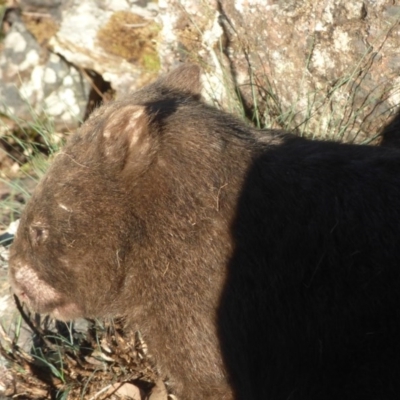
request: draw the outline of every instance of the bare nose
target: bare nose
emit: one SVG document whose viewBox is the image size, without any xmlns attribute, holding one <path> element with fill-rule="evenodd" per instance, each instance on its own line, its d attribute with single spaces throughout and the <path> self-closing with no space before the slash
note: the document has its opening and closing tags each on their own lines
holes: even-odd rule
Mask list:
<svg viewBox="0 0 400 400">
<path fill-rule="evenodd" d="M 24 279 L 22 264 L 22 260 L 16 256 L 10 257 L 8 272 L 8 277 L 10 285 L 13 292 L 21 301 L 25 301 L 28 299 L 26 287 L 26 279 Z"/>
</svg>

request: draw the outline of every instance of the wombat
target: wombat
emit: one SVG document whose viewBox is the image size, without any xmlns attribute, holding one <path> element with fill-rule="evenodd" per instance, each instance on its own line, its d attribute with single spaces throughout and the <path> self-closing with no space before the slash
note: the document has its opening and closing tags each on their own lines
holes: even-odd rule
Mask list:
<svg viewBox="0 0 400 400">
<path fill-rule="evenodd" d="M 201 102 L 200 68 L 185 64 L 126 98 L 100 107 L 67 143 L 39 184 L 23 213 L 10 258 L 10 281 L 16 295 L 34 310 L 65 320 L 81 317 L 126 317 L 126 329 L 140 330 L 160 369 L 160 375 L 171 379 L 173 391 L 179 399 L 249 399 L 395 399 L 400 391 L 400 153 L 395 149 L 307 140 L 285 132 L 258 131 L 227 114 Z"/>
</svg>

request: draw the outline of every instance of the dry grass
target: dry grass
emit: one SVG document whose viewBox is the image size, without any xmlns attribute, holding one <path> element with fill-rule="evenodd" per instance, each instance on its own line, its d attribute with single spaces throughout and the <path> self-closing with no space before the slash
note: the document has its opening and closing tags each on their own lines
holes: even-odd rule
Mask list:
<svg viewBox="0 0 400 400">
<path fill-rule="evenodd" d="M 88 329 L 83 332 L 77 330 L 71 325 L 53 321 L 29 313 L 17 302 L 18 308 L 25 322 L 33 332 L 33 344 L 29 352 L 18 345 L 18 328 L 13 338 L 8 336 L 3 328 L 1 330 L 0 353 L 7 362 L 7 368 L 0 372 L 0 391 L 14 399 L 35 400 L 55 399 L 59 400 L 64 399 L 72 400 L 85 399 L 98 400 L 127 398 L 148 398 L 158 379 L 151 357 L 147 353 L 147 348 L 138 332 L 134 335 L 128 336 L 123 333 L 122 321 L 110 322 L 103 324 L 96 321 L 88 321 Z"/>
</svg>

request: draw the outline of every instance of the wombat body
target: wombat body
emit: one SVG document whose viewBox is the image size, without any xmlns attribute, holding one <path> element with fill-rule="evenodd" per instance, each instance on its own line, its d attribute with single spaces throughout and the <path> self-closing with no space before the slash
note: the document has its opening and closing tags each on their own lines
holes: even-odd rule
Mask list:
<svg viewBox="0 0 400 400">
<path fill-rule="evenodd" d="M 199 68 L 186 64 L 129 97 L 99 108 L 70 140 L 37 187 L 22 216 L 10 259 L 10 280 L 15 293 L 37 311 L 65 320 L 81 317 L 125 316 L 128 329 L 139 329 L 164 376 L 170 376 L 175 394 L 182 400 L 201 399 L 396 399 L 400 391 L 400 153 L 393 149 L 312 141 L 273 131 L 258 132 L 222 112 L 200 102 Z"/>
</svg>

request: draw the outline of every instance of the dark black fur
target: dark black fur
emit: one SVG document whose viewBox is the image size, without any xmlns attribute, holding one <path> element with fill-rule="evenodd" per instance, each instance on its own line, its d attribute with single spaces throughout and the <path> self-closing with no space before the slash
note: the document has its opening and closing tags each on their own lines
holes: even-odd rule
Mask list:
<svg viewBox="0 0 400 400">
<path fill-rule="evenodd" d="M 235 249 L 228 268 L 229 273 L 218 314 L 218 325 L 224 359 L 240 399 L 397 399 L 400 392 L 400 164 L 399 153 L 390 149 L 309 141 L 291 138 L 281 145 L 264 151 L 254 162 L 245 179 L 232 228 L 235 240 Z"/>
</svg>

